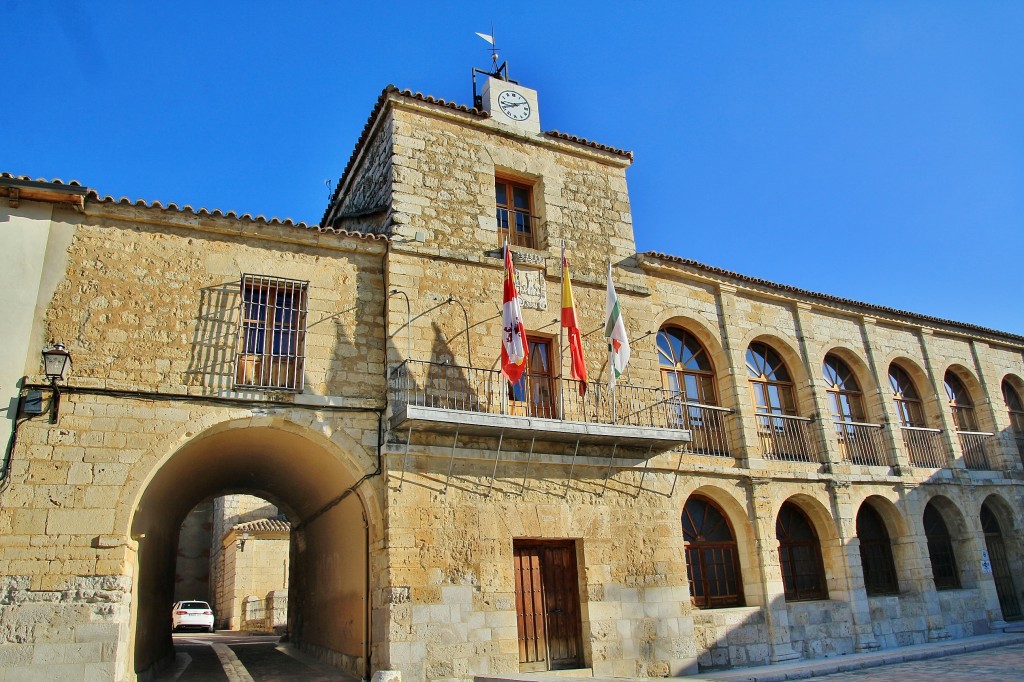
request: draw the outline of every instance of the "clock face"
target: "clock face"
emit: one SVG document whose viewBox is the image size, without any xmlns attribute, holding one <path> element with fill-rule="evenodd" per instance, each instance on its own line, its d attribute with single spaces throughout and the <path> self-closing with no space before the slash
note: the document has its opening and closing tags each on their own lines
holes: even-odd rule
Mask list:
<svg viewBox="0 0 1024 682">
<path fill-rule="evenodd" d="M 509 90 L 501 92 L 498 96 L 498 104 L 504 114 L 514 121 L 523 121 L 530 117 L 531 111 L 530 104 L 522 94 Z"/>
</svg>

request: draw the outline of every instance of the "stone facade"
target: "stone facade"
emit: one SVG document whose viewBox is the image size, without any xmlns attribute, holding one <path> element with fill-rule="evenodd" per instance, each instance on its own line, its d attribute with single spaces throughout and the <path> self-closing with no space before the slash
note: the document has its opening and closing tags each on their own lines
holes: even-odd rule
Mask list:
<svg viewBox="0 0 1024 682">
<path fill-rule="evenodd" d="M 1003 387 L 1024 393 L 1024 337 L 792 289 L 663 254 L 635 252 L 625 175 L 631 155 L 578 138 L 516 129 L 475 110 L 388 88 L 372 114 L 319 228 L 86 195 L 77 209 L 41 196 L 6 211 L 47 203 L 64 239 L 38 270 L 63 273 L 37 305 L 33 342 L 63 341 L 75 356 L 74 372 L 61 393 L 59 421 L 23 420 L 0 495 L 0 595 L 0 680 L 34 673 L 125 680 L 148 675 L 169 660 L 175 546 L 182 519 L 199 501 L 230 493 L 258 494 L 285 512 L 291 523 L 288 628 L 291 641 L 354 675 L 394 670 L 409 682 L 467 679 L 555 667 L 589 668 L 598 676 L 658 677 L 973 636 L 1000 628 L 1021 591 L 1024 470 Z M 532 189 L 534 248 L 514 248 L 528 333 L 551 348 L 550 400 L 515 400 L 498 374 L 502 264 L 495 218 L 494 178 L 513 178 Z M 234 385 L 246 273 L 307 282 L 302 390 L 275 391 Z M 695 571 L 683 526 L 697 501 L 724 518 L 734 570 L 729 588 L 709 587 Z M 679 404 L 679 395 L 663 388 L 662 329 L 687 334 L 705 354 L 714 403 Z M 585 397 L 559 378 L 560 244 L 565 240 L 591 384 Z M 604 297 L 609 262 L 632 344 L 632 358 L 614 396 L 605 387 Z M 748 358 L 751 348 L 769 348 L 784 366 L 793 404 L 767 417 L 755 408 Z M 781 518 L 804 518 L 808 562 L 820 555 L 821 580 L 810 599 L 799 592 L 817 577 L 780 551 Z M 838 360 L 856 381 L 859 419 L 836 422 L 823 363 Z M 865 572 L 863 557 L 877 557 L 878 539 L 859 529 L 866 508 L 882 521 L 896 576 L 888 591 Z M 904 429 L 889 381 L 894 364 L 911 378 L 919 395 L 920 425 Z M 949 406 L 943 382 L 952 375 L 974 402 L 972 429 Z M 24 390 L 43 390 L 37 356 L 26 354 Z"/>
</svg>

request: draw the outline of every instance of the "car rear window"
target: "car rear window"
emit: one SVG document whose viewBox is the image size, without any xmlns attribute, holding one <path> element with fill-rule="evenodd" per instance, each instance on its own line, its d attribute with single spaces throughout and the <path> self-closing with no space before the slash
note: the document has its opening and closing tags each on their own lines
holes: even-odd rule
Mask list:
<svg viewBox="0 0 1024 682">
<path fill-rule="evenodd" d="M 180 606 L 181 609 L 190 610 L 200 609 L 207 610 L 211 607 L 205 602 L 199 602 L 193 601 L 191 602 L 182 602 Z"/>
</svg>

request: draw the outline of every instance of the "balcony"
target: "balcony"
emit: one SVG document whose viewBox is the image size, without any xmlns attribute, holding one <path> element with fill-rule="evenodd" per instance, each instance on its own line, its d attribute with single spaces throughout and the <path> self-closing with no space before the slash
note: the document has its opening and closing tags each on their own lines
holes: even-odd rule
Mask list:
<svg viewBox="0 0 1024 682">
<path fill-rule="evenodd" d="M 882 432 L 884 425 L 846 421 L 833 421 L 834 427 L 843 461 L 851 464 L 871 466 L 890 466 L 889 459 L 886 455 L 886 447 Z"/>
<path fill-rule="evenodd" d="M 688 425 L 698 425 L 706 442 L 718 448 L 723 441 L 714 428 L 721 423 L 717 409 L 704 406 L 694 414 L 660 388 L 650 388 L 621 384 L 612 392 L 603 384 L 589 382 L 584 396 L 579 395 L 579 381 L 551 377 L 541 385 L 536 384 L 525 401 L 510 398 L 509 383 L 497 370 L 471 368 L 442 363 L 408 360 L 391 370 L 389 381 L 389 392 L 392 405 L 391 427 L 395 429 L 417 429 L 554 441 L 626 445 L 664 450 L 675 448 L 692 440 Z"/>
<path fill-rule="evenodd" d="M 915 467 L 924 468 L 942 468 L 948 466 L 948 463 L 941 437 L 941 430 L 918 427 L 901 426 L 901 432 L 910 464 Z"/>
<path fill-rule="evenodd" d="M 994 434 L 983 432 L 957 431 L 957 433 L 961 446 L 965 467 L 972 470 L 993 470 L 992 463 L 994 459 L 991 455 L 991 451 L 995 443 Z"/>
<path fill-rule="evenodd" d="M 820 460 L 811 444 L 813 442 L 810 427 L 811 419 L 793 416 L 772 414 L 757 414 L 756 418 L 758 439 L 762 456 L 766 459 L 800 462 L 819 462 Z"/>
</svg>

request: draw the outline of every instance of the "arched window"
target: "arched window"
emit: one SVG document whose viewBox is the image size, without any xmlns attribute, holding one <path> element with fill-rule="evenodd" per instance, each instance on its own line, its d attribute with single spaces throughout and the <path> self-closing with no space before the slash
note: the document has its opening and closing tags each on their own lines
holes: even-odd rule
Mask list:
<svg viewBox="0 0 1024 682">
<path fill-rule="evenodd" d="M 950 533 L 943 517 L 933 503 L 929 502 L 924 511 L 923 521 L 934 582 L 937 590 L 960 589 L 959 573 Z"/>
<path fill-rule="evenodd" d="M 944 378 L 944 386 L 948 397 L 955 426 L 958 431 L 965 431 L 974 432 L 979 431 L 973 403 L 967 390 L 962 381 L 951 371 L 947 371 Z"/>
<path fill-rule="evenodd" d="M 776 528 L 786 601 L 793 601 L 827 599 L 828 595 L 819 540 L 813 527 L 802 510 L 793 503 L 788 502 L 783 504 L 777 517 Z"/>
<path fill-rule="evenodd" d="M 728 520 L 718 507 L 710 499 L 694 494 L 687 500 L 682 516 L 682 524 L 685 546 L 685 553 L 692 603 L 698 608 L 743 606 L 742 583 L 736 541 Z"/>
<path fill-rule="evenodd" d="M 669 392 L 680 395 L 683 401 L 710 405 L 717 405 L 713 366 L 705 349 L 696 338 L 684 330 L 676 327 L 665 327 L 658 331 L 657 345 L 663 385 Z"/>
<path fill-rule="evenodd" d="M 989 556 L 992 574 L 1004 620 L 1019 620 L 1024 616 L 1018 599 L 1011 568 L 1010 567 L 1002 531 L 999 521 L 986 500 L 981 509 L 980 518 Z"/>
<path fill-rule="evenodd" d="M 1019 394 L 1013 387 L 1007 379 L 1002 382 L 1002 392 L 1009 415 L 1012 429 L 1018 441 L 1018 447 L 1024 448 L 1024 444 L 1021 439 L 1024 439 L 1024 403 Z M 1024 450 L 1022 450 L 1022 455 L 1024 455 Z"/>
<path fill-rule="evenodd" d="M 865 414 L 862 393 L 853 374 L 847 365 L 839 358 L 832 354 L 827 354 L 823 363 L 823 375 L 828 385 L 827 391 L 832 412 L 833 420 L 838 421 L 848 421 L 861 422 L 865 421 Z"/>
<path fill-rule="evenodd" d="M 922 428 L 926 426 L 922 402 L 916 387 L 908 373 L 896 364 L 891 364 L 889 370 L 889 379 L 895 406 L 901 426 Z"/>
<path fill-rule="evenodd" d="M 793 384 L 785 364 L 777 353 L 764 343 L 756 342 L 750 344 L 746 356 L 746 362 L 755 408 L 761 414 L 796 415 L 796 403 L 793 391 Z"/>
<path fill-rule="evenodd" d="M 856 521 L 857 535 L 859 541 L 865 588 L 868 595 L 898 594 L 899 588 L 889 534 L 882 518 L 876 509 L 869 504 L 863 504 L 858 513 Z"/>
</svg>

